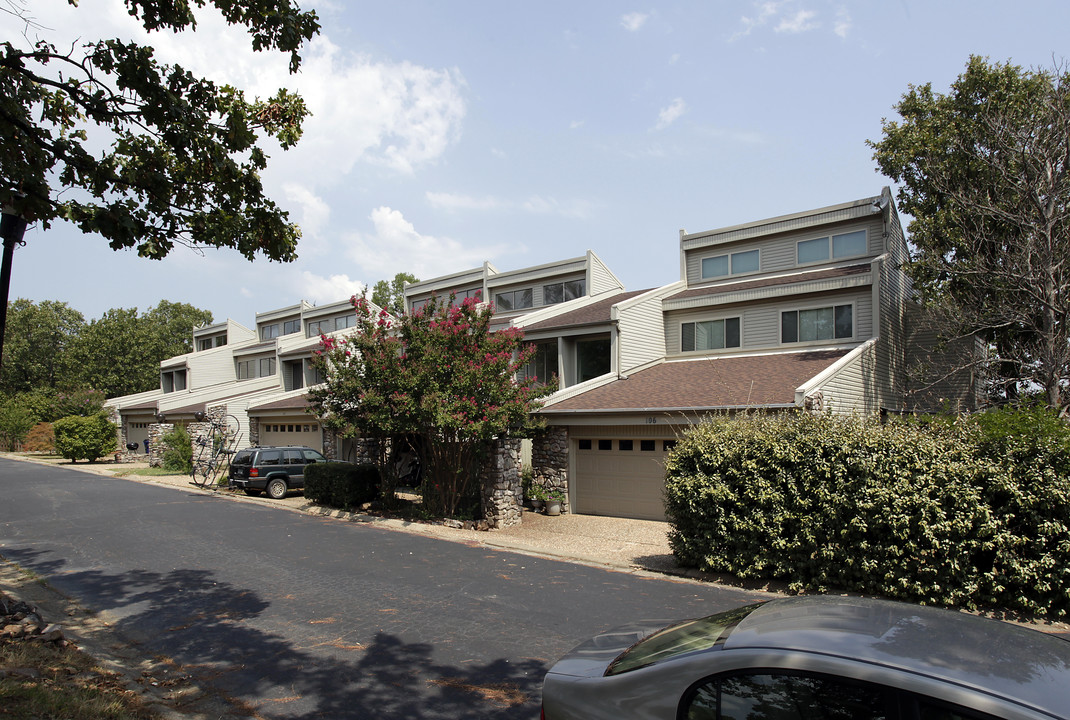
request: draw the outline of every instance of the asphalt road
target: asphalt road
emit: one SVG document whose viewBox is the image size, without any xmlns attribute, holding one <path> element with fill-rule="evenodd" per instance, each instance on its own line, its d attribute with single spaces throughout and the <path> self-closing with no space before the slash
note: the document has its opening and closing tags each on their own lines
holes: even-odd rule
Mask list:
<svg viewBox="0 0 1070 720">
<path fill-rule="evenodd" d="M 0 555 L 38 573 L 56 588 L 102 614 L 122 634 L 148 654 L 168 656 L 229 695 L 248 703 L 264 718 L 537 718 L 542 677 L 559 655 L 594 634 L 635 619 L 693 617 L 740 605 L 755 597 L 743 591 L 673 579 L 640 576 L 300 514 L 249 503 L 52 467 L 0 459 Z"/>
</svg>

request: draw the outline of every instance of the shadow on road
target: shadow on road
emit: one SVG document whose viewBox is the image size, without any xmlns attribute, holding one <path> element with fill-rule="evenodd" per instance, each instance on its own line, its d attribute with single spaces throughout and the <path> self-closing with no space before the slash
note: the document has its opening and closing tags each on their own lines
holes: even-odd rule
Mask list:
<svg viewBox="0 0 1070 720">
<path fill-rule="evenodd" d="M 253 592 L 219 582 L 207 571 L 179 569 L 164 573 L 141 570 L 114 576 L 94 570 L 65 570 L 66 562 L 34 550 L 10 550 L 3 555 L 65 591 L 76 587 L 79 601 L 96 611 L 105 611 L 109 623 L 122 637 L 137 645 L 145 655 L 166 654 L 201 682 L 247 706 L 248 713 L 263 717 L 500 718 L 534 717 L 538 713 L 539 691 L 547 666 L 541 659 L 526 659 L 518 663 L 504 659 L 458 667 L 435 662 L 433 645 L 407 642 L 394 635 L 380 632 L 365 644 L 331 632 L 327 626 L 296 642 L 251 626 L 260 620 L 271 604 Z"/>
</svg>

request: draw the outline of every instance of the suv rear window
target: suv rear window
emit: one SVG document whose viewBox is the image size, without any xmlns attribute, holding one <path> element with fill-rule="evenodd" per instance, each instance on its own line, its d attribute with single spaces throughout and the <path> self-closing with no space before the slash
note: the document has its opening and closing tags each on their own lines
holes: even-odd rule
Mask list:
<svg viewBox="0 0 1070 720">
<path fill-rule="evenodd" d="M 231 465 L 251 465 L 252 463 L 253 452 L 250 450 L 241 450 L 236 453 L 231 461 Z"/>
<path fill-rule="evenodd" d="M 654 633 L 635 644 L 616 658 L 606 670 L 605 676 L 612 676 L 667 660 L 680 655 L 712 648 L 723 643 L 733 628 L 763 603 L 758 603 L 698 619 L 681 622 Z"/>
</svg>

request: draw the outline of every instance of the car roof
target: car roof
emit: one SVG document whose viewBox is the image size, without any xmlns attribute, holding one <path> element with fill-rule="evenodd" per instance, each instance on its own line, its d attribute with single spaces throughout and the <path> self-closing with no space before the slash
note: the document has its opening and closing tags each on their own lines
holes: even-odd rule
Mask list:
<svg viewBox="0 0 1070 720">
<path fill-rule="evenodd" d="M 1070 642 L 1042 632 L 969 614 L 910 604 L 865 598 L 834 596 L 808 596 L 769 601 L 746 616 L 730 633 L 723 646 L 724 651 L 748 648 L 771 648 L 823 654 L 900 669 L 1006 697 L 1060 717 L 1070 705 Z"/>
</svg>

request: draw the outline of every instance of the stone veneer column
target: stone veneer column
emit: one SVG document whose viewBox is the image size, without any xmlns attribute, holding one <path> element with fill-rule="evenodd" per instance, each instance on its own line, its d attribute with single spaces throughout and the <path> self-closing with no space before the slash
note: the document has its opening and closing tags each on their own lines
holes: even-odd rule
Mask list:
<svg viewBox="0 0 1070 720">
<path fill-rule="evenodd" d="M 562 512 L 570 512 L 568 472 L 569 462 L 569 442 L 567 426 L 548 426 L 532 441 L 532 454 L 533 480 L 549 490 L 559 490 L 565 498 L 562 504 Z"/>
<path fill-rule="evenodd" d="M 507 438 L 497 440 L 492 443 L 490 456 L 484 466 L 481 478 L 482 483 L 482 507 L 485 520 L 491 528 L 504 528 L 521 523 L 521 512 L 522 492 L 520 470 L 520 439 Z"/>
<path fill-rule="evenodd" d="M 248 421 L 249 431 L 248 443 L 240 443 L 241 446 L 238 450 L 248 446 L 252 447 L 259 446 L 260 434 L 260 421 L 259 417 L 249 417 Z"/>
<path fill-rule="evenodd" d="M 165 444 L 162 438 L 174 429 L 174 424 L 168 423 L 155 423 L 149 425 L 148 431 L 149 451 L 149 466 L 158 468 L 162 466 L 162 460 Z"/>
</svg>

